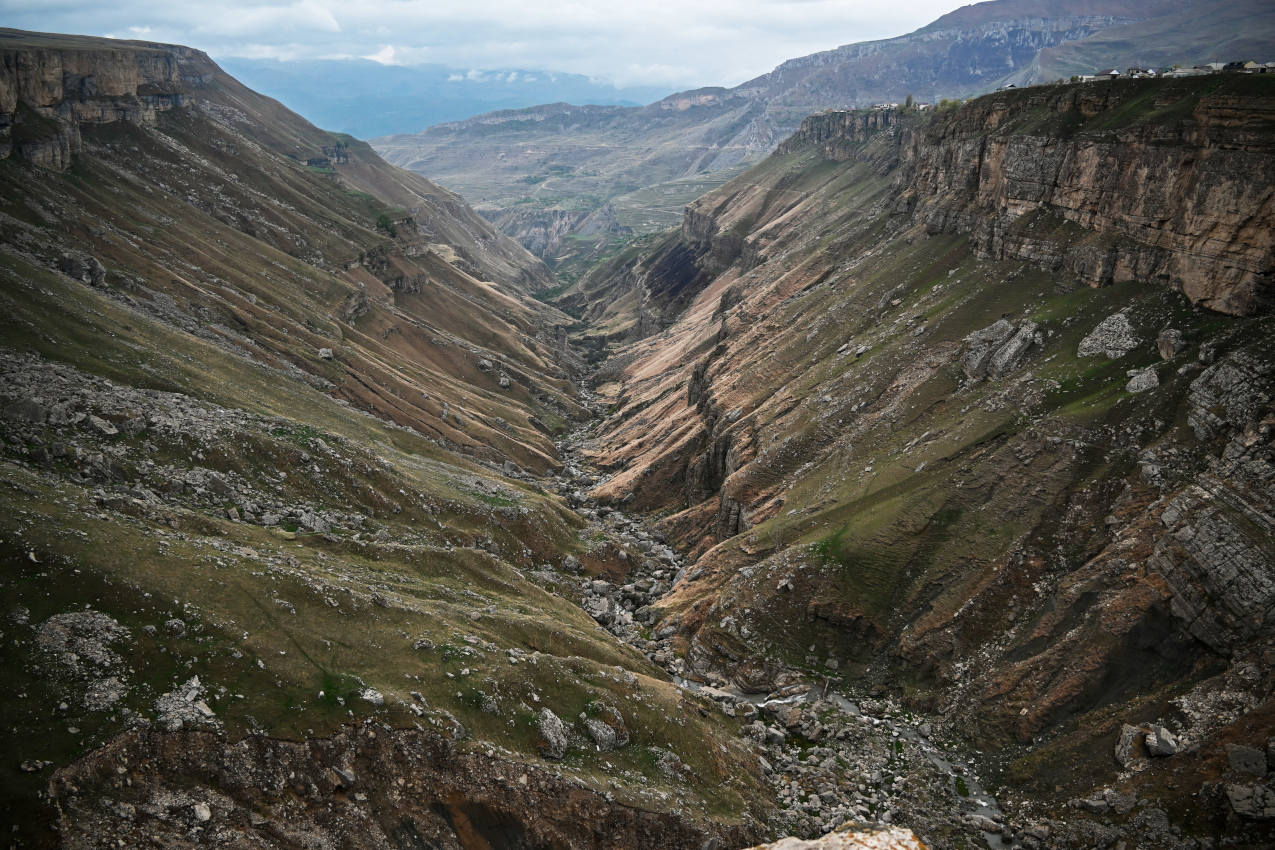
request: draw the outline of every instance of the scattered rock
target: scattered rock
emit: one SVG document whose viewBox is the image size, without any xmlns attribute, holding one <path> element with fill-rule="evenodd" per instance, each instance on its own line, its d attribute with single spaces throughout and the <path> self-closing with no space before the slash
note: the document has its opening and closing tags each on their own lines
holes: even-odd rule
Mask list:
<svg viewBox="0 0 1275 850">
<path fill-rule="evenodd" d="M 334 353 L 333 349 L 324 347 L 318 349 L 318 358 L 325 360 L 330 360 L 334 359 Z"/>
<path fill-rule="evenodd" d="M 66 678 L 83 687 L 83 705 L 90 711 L 108 710 L 127 693 L 121 656 L 111 647 L 130 638 L 128 630 L 111 617 L 99 611 L 85 610 L 55 615 L 42 623 L 36 632 L 36 644 L 42 656 L 52 667 L 55 675 Z"/>
<path fill-rule="evenodd" d="M 361 690 L 359 694 L 361 699 L 375 706 L 383 706 L 385 703 L 385 697 L 380 691 L 369 687 Z"/>
<path fill-rule="evenodd" d="M 198 676 L 194 676 L 178 688 L 162 695 L 156 700 L 154 706 L 157 713 L 156 723 L 164 730 L 173 732 L 190 727 L 217 727 L 221 724 L 213 718 L 214 712 L 202 698 L 204 687 Z"/>
<path fill-rule="evenodd" d="M 197 802 L 192 806 L 192 811 L 196 820 L 201 823 L 206 823 L 211 819 L 212 815 L 210 807 L 204 802 Z"/>
</svg>

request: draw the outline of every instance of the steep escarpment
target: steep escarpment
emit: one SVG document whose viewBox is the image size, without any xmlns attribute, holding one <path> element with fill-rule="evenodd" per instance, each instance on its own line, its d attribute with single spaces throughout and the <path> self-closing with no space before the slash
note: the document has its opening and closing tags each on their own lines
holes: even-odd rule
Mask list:
<svg viewBox="0 0 1275 850">
<path fill-rule="evenodd" d="M 925 222 L 928 231 L 969 232 L 980 255 L 992 258 L 1015 257 L 1034 261 L 1091 285 L 1137 280 L 1161 282 L 1180 290 L 1192 303 L 1237 316 L 1271 306 L 1275 261 L 1275 204 L 1268 189 L 1275 178 L 1275 143 L 1267 129 L 1275 116 L 1275 105 L 1265 79 L 1234 77 L 1205 84 L 1168 81 L 1132 81 L 1115 85 L 1041 87 L 1028 92 L 984 98 L 949 119 L 926 124 L 903 142 L 900 205 Z M 1031 221 L 1035 216 L 1054 216 L 1094 234 L 1092 238 L 1034 238 Z"/>
<path fill-rule="evenodd" d="M 0 155 L 14 155 L 43 166 L 64 170 L 83 146 L 78 128 L 83 124 L 102 124 L 120 121 L 154 124 L 158 113 L 185 104 L 189 89 L 210 83 L 215 67 L 200 51 L 136 42 L 119 47 L 107 45 L 97 39 L 71 40 L 6 29 L 0 31 Z"/>
<path fill-rule="evenodd" d="M 1256 847 L 1270 838 L 1261 777 L 1243 770 L 1230 754 L 1263 747 L 1270 714 L 1272 450 L 1271 248 L 1270 83 L 1264 79 L 1225 77 L 1194 81 L 1062 86 L 996 94 L 940 114 L 836 113 L 814 116 L 766 162 L 693 204 L 681 235 L 631 262 L 634 269 L 679 249 L 699 274 L 685 310 L 656 334 L 619 348 L 603 391 L 611 406 L 591 453 L 611 473 L 594 495 L 662 514 L 661 527 L 697 558 L 659 608 L 697 676 L 763 692 L 794 670 L 856 692 L 892 692 L 983 752 L 1007 788 L 1057 812 L 1048 844 L 1086 847 L 1098 835 L 1138 843 L 1137 804 L 1190 838 L 1226 835 Z M 656 292 L 662 282 L 631 278 L 625 285 Z"/>
</svg>

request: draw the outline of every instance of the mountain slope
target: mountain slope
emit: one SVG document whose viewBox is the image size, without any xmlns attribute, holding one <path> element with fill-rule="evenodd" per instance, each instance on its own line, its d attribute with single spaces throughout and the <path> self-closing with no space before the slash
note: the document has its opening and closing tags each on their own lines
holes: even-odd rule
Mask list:
<svg viewBox="0 0 1275 850">
<path fill-rule="evenodd" d="M 594 272 L 562 298 L 595 322 L 583 332 L 614 348 L 599 390 L 612 406 L 589 451 L 610 474 L 594 496 L 659 514 L 663 529 L 698 558 L 660 607 L 696 674 L 763 691 L 792 668 L 863 695 L 898 694 L 913 710 L 937 713 L 936 727 L 979 748 L 1000 792 L 1025 795 L 1057 813 L 1041 846 L 1089 846 L 1100 833 L 1149 847 L 1206 837 L 1256 847 L 1272 839 L 1263 810 L 1244 802 L 1270 788 L 1234 766 L 1230 753 L 1263 748 L 1271 715 L 1273 425 L 1272 287 L 1275 175 L 1271 170 L 1275 79 L 1237 75 L 1214 78 L 1052 86 L 999 93 L 932 116 L 888 110 L 816 114 L 768 160 L 689 206 L 681 232 Z M 1182 743 L 1148 756 L 1144 730 L 1165 727 Z M 1133 799 L 1154 819 L 1125 818 Z"/>
<path fill-rule="evenodd" d="M 389 136 L 372 142 L 388 161 L 427 175 L 457 191 L 484 210 L 516 211 L 521 206 L 586 212 L 613 202 L 621 223 L 643 234 L 678 225 L 681 205 L 735 175 L 740 164 L 755 162 L 793 132 L 806 115 L 828 108 L 863 107 L 882 102 L 903 102 L 910 93 L 920 102 L 967 97 L 1012 81 L 1020 85 L 1115 65 L 1124 68 L 1139 61 L 1189 64 L 1216 60 L 1223 49 L 1250 51 L 1275 39 L 1275 15 L 1267 4 L 1250 0 L 1238 5 L 1220 1 L 1135 3 L 1108 0 L 999 0 L 964 7 L 913 33 L 890 39 L 849 45 L 785 62 L 773 71 L 733 88 L 704 88 L 677 94 L 643 108 L 578 107 L 562 104 L 501 112 L 430 128 L 419 134 Z M 1154 32 L 1131 51 L 1128 33 Z"/>
<path fill-rule="evenodd" d="M 386 164 L 361 142 L 324 132 L 227 76 L 204 55 L 188 47 L 0 31 L 0 415 L 0 560 L 3 570 L 0 816 L 23 846 L 182 845 L 193 835 L 257 846 L 458 846 L 474 836 L 519 835 L 533 846 L 588 843 L 599 823 L 620 843 L 741 845 L 764 834 L 756 818 L 769 808 L 755 756 L 706 702 L 682 691 L 647 656 L 603 630 L 578 604 L 579 581 L 625 573 L 636 526 L 581 515 L 545 489 L 562 460 L 554 440 L 585 412 L 576 388 L 578 361 L 563 343 L 568 317 L 530 296 L 553 283 L 545 267 L 442 188 Z"/>
</svg>

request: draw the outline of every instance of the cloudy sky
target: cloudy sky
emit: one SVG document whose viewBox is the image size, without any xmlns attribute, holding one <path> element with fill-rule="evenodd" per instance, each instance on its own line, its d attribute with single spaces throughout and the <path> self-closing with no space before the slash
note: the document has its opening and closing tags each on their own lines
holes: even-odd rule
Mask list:
<svg viewBox="0 0 1275 850">
<path fill-rule="evenodd" d="M 437 63 L 459 68 L 520 68 L 574 72 L 624 85 L 733 85 L 769 70 L 783 60 L 851 42 L 903 34 L 960 5 L 960 0 L 916 0 L 894 4 L 863 0 L 477 0 L 171 0 L 0 0 L 0 25 L 34 30 L 78 33 L 182 43 L 201 48 L 213 56 L 293 59 L 366 57 L 393 64 Z"/>
</svg>

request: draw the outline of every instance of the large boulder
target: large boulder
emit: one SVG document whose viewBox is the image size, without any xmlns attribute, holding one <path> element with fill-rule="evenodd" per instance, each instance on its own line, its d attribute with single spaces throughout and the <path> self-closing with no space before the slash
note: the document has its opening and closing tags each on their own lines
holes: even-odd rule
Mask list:
<svg viewBox="0 0 1275 850">
<path fill-rule="evenodd" d="M 1000 319 L 995 323 L 966 337 L 962 365 L 965 375 L 972 380 L 980 380 L 986 377 L 1000 377 L 1018 368 L 1032 344 L 1038 341 L 1038 325 L 1030 320 L 1017 325 L 1005 319 Z"/>
<path fill-rule="evenodd" d="M 749 850 L 925 850 L 926 846 L 907 828 L 875 826 L 861 824 L 847 824 L 837 830 L 817 838 L 806 840 L 790 837 L 768 844 L 755 846 Z"/>
<path fill-rule="evenodd" d="M 538 717 L 537 726 L 540 737 L 540 751 L 543 756 L 552 759 L 562 759 L 565 755 L 568 748 L 568 737 L 565 723 L 548 707 L 542 709 Z"/>
<path fill-rule="evenodd" d="M 1111 359 L 1120 358 L 1137 348 L 1140 341 L 1126 313 L 1119 312 L 1105 319 L 1080 341 L 1077 351 L 1079 357 L 1105 356 Z"/>
</svg>

